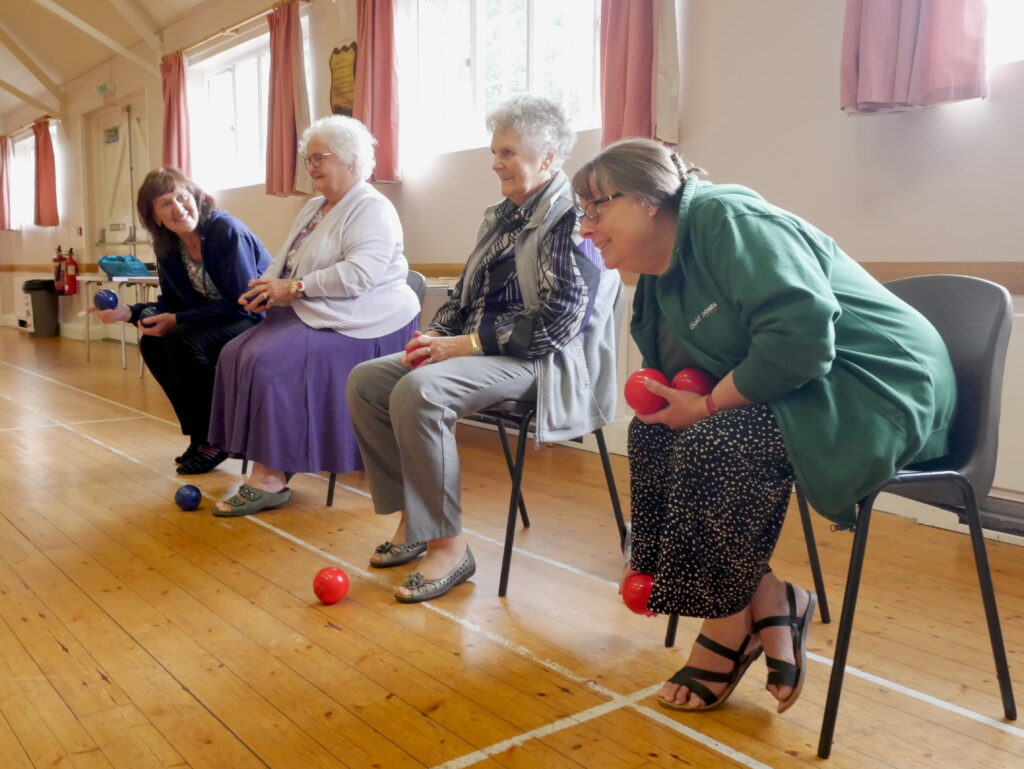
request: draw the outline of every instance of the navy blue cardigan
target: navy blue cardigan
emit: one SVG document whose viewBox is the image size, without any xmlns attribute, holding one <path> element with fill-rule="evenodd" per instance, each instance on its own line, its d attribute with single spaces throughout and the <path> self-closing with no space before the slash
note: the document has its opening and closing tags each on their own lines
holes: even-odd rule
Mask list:
<svg viewBox="0 0 1024 769">
<path fill-rule="evenodd" d="M 262 320 L 262 314 L 246 312 L 236 301 L 248 287 L 248 282 L 260 276 L 270 264 L 271 256 L 258 238 L 240 221 L 222 209 L 215 209 L 198 229 L 202 239 L 201 250 L 203 263 L 210 278 L 221 294 L 221 299 L 212 301 L 197 292 L 193 287 L 179 251 L 157 254 L 157 269 L 161 293 L 155 304 L 159 312 L 176 313 L 178 324 L 196 322 L 217 325 L 225 325 L 245 319 Z M 154 303 L 140 303 L 131 306 L 133 324 L 137 323 L 142 310 Z"/>
</svg>

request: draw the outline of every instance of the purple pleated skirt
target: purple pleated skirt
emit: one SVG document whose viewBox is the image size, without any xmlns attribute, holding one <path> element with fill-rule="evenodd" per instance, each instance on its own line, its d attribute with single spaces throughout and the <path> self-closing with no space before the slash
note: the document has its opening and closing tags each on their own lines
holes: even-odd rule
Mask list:
<svg viewBox="0 0 1024 769">
<path fill-rule="evenodd" d="M 356 339 L 328 329 L 314 329 L 304 324 L 290 307 L 271 307 L 263 322 L 234 338 L 223 348 L 217 365 L 208 442 L 234 457 L 256 461 L 271 469 L 287 472 L 332 472 L 341 474 L 363 469 L 345 397 L 346 381 L 351 369 L 361 362 L 402 350 L 417 327 L 417 318 L 396 332 L 374 339 Z"/>
</svg>

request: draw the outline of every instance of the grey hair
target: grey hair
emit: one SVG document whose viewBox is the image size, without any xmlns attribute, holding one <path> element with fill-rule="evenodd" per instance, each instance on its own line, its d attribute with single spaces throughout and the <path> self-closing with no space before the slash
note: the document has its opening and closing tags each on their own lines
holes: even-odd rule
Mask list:
<svg viewBox="0 0 1024 769">
<path fill-rule="evenodd" d="M 577 171 L 572 181 L 574 191 L 579 198 L 594 199 L 617 191 L 651 206 L 656 206 L 674 214 L 678 208 L 683 186 L 691 174 L 704 173 L 703 169 L 685 164 L 677 153 L 652 139 L 632 138 L 618 141 L 607 147 Z"/>
<path fill-rule="evenodd" d="M 375 166 L 375 147 L 377 143 L 364 124 L 354 118 L 341 115 L 331 115 L 314 121 L 302 134 L 299 141 L 299 154 L 305 156 L 307 143 L 315 137 L 324 141 L 335 156 L 344 163 L 353 165 L 355 171 L 360 179 L 368 179 Z"/>
<path fill-rule="evenodd" d="M 525 145 L 543 158 L 554 149 L 555 155 L 551 167 L 552 172 L 559 170 L 576 143 L 576 134 L 570 127 L 569 122 L 561 105 L 547 98 L 526 94 L 509 97 L 486 116 L 486 127 L 492 134 L 498 131 L 511 129 L 517 132 Z"/>
</svg>

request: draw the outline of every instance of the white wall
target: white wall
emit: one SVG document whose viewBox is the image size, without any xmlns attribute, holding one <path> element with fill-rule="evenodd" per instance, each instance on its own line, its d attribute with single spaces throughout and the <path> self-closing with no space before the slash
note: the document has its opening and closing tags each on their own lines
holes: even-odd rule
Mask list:
<svg viewBox="0 0 1024 769">
<path fill-rule="evenodd" d="M 849 254 L 861 261 L 1024 261 L 1024 185 L 1024 152 L 1021 148 L 1021 128 L 1024 123 L 1024 61 L 995 71 L 987 99 L 909 113 L 851 117 L 839 111 L 839 69 L 844 2 L 813 0 L 789 0 L 779 3 L 754 3 L 743 0 L 685 2 L 683 149 L 690 160 L 708 168 L 714 181 L 746 183 L 777 204 L 797 212 L 834 237 Z"/>
</svg>

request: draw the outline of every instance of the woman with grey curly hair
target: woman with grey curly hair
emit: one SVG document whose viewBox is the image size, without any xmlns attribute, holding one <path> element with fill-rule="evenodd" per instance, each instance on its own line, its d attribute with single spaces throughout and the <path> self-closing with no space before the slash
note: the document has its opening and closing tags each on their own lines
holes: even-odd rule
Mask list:
<svg viewBox="0 0 1024 769">
<path fill-rule="evenodd" d="M 252 475 L 232 496 L 214 506 L 214 516 L 242 516 L 277 507 L 290 500 L 287 475 L 302 471 L 345 473 L 363 468 L 342 394 L 349 371 L 363 361 L 400 350 L 418 325 L 419 301 L 406 282 L 408 267 L 403 251 L 403 232 L 394 205 L 365 181 L 374 167 L 374 139 L 362 123 L 350 117 L 332 116 L 315 121 L 300 138 L 301 153 L 317 193 L 300 212 L 282 250 L 259 279 L 238 300 L 246 310 L 267 313 L 264 323 L 225 346 L 217 370 L 209 440 L 233 456 L 253 461 Z"/>
<path fill-rule="evenodd" d="M 475 247 L 449 300 L 439 309 L 425 334 L 415 334 L 402 353 L 359 365 L 349 377 L 347 393 L 356 436 L 364 458 L 376 514 L 400 513 L 393 537 L 376 548 L 369 565 L 379 568 L 401 565 L 425 554 L 418 571 L 407 577 L 394 593 L 398 602 L 411 603 L 438 598 L 474 574 L 476 565 L 461 530 L 460 473 L 453 425 L 461 417 L 504 400 L 537 399 L 536 431 L 539 440 L 563 440 L 596 429 L 611 420 L 615 402 L 612 308 L 620 283 L 617 273 L 606 271 L 593 250 L 580 249 L 574 200 L 567 177 L 559 170 L 575 139 L 561 106 L 537 96 L 517 96 L 501 104 L 486 120 L 492 134 L 492 169 L 498 177 L 504 200 L 486 210 Z M 572 424 L 574 433 L 558 434 Z"/>
<path fill-rule="evenodd" d="M 486 128 L 493 134 L 510 131 L 518 135 L 523 145 L 539 157 L 545 157 L 552 152 L 549 168 L 552 173 L 559 171 L 575 145 L 577 135 L 571 129 L 561 105 L 545 98 L 524 94 L 509 99 L 501 104 L 486 117 Z"/>
</svg>

